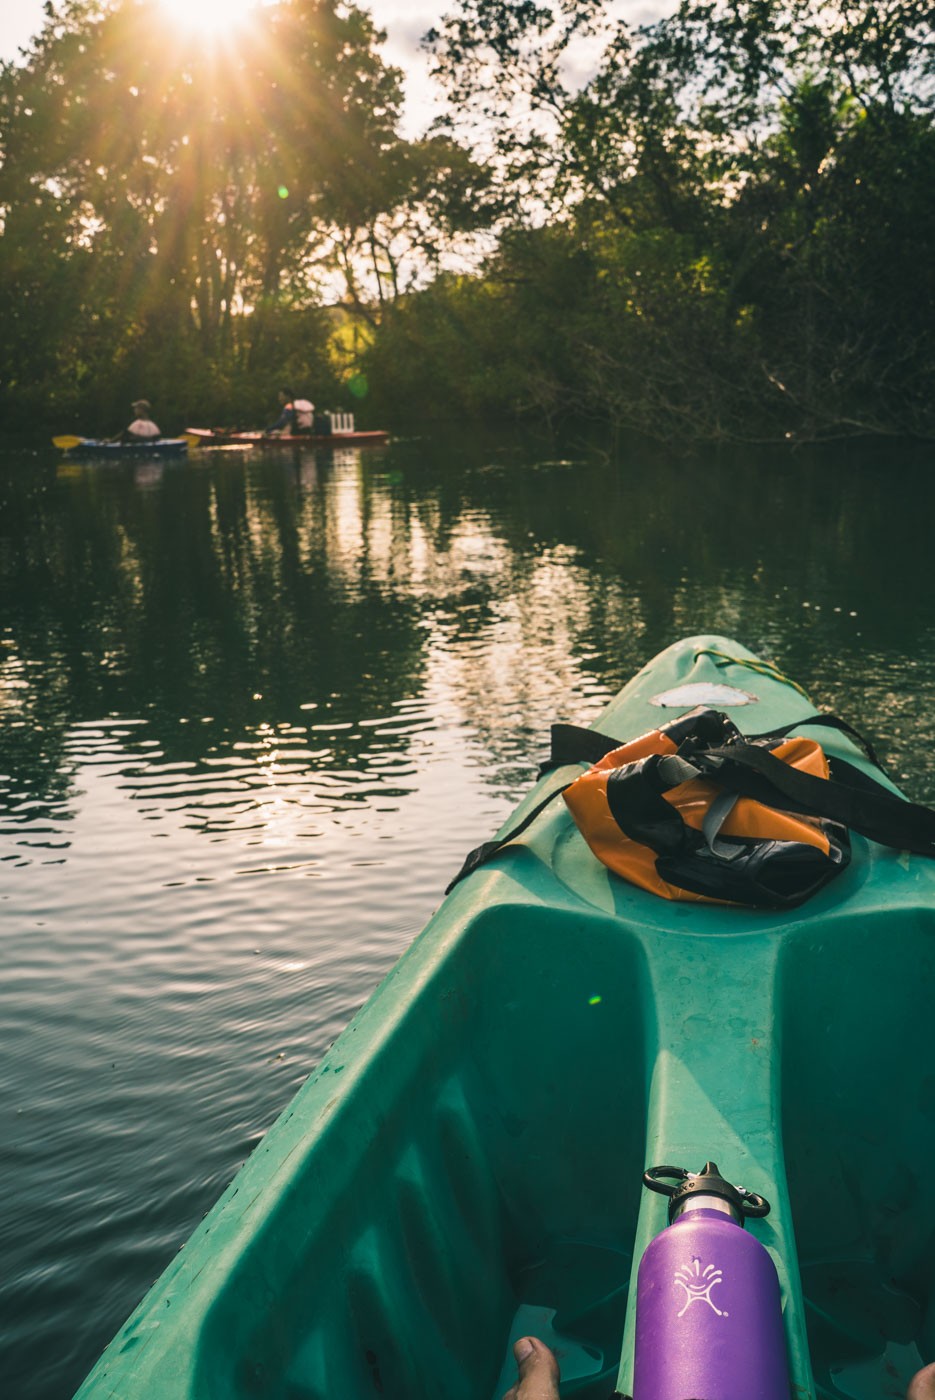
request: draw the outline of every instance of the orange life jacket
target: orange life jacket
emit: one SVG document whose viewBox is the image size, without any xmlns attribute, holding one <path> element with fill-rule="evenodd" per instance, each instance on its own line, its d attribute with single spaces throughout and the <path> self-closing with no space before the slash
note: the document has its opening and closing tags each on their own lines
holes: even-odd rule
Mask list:
<svg viewBox="0 0 935 1400">
<path fill-rule="evenodd" d="M 846 828 L 825 819 L 787 812 L 724 789 L 689 758 L 678 758 L 679 746 L 666 725 L 610 751 L 564 791 L 564 799 L 585 841 L 601 862 L 628 881 L 667 899 L 724 903 L 786 904 L 803 900 L 848 864 L 850 847 Z M 811 739 L 798 737 L 779 742 L 769 750 L 774 758 L 802 772 L 828 780 L 830 767 L 821 745 Z"/>
<path fill-rule="evenodd" d="M 540 772 L 584 761 L 592 766 L 576 780 L 547 794 L 513 829 L 471 851 L 448 889 L 518 838 L 560 791 L 591 852 L 611 870 L 632 883 L 669 899 L 782 909 L 796 906 L 846 868 L 850 859 L 850 829 L 892 848 L 935 858 L 935 810 L 910 802 L 845 759 L 829 759 L 815 739 L 790 736 L 792 730 L 815 725 L 843 731 L 860 744 L 873 764 L 880 766 L 872 748 L 849 724 L 833 715 L 811 715 L 766 735 L 744 736 L 724 713 L 700 707 L 626 744 L 596 731 L 563 724 L 553 725 L 551 758 Z"/>
</svg>

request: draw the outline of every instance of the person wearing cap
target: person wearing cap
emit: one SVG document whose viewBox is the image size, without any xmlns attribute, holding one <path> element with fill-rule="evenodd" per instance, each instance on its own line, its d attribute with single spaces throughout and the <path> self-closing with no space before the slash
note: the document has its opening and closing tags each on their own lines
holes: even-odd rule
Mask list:
<svg viewBox="0 0 935 1400">
<path fill-rule="evenodd" d="M 141 399 L 133 402 L 131 406 L 134 416 L 133 420 L 116 441 L 129 443 L 152 440 L 161 437 L 160 430 L 151 417 L 151 406 L 148 401 Z"/>
<path fill-rule="evenodd" d="M 295 397 L 291 389 L 282 387 L 278 394 L 280 413 L 276 420 L 264 430 L 264 436 L 276 434 L 299 435 L 312 433 L 314 418 L 314 404 L 309 400 Z"/>
</svg>

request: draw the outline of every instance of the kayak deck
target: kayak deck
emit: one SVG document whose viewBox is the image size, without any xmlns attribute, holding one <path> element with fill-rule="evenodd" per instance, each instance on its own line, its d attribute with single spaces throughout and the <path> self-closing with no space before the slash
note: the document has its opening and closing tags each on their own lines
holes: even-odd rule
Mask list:
<svg viewBox="0 0 935 1400">
<path fill-rule="evenodd" d="M 92 458 L 122 458 L 179 457 L 185 456 L 188 450 L 188 441 L 184 438 L 178 439 L 158 439 L 130 443 L 110 442 L 92 439 L 84 439 L 72 446 L 63 449 L 71 459 Z"/>
<path fill-rule="evenodd" d="M 194 1400 L 202 1395 L 317 1400 L 338 1395 L 497 1400 L 514 1377 L 509 1342 L 528 1331 L 560 1349 L 564 1395 L 603 1400 L 614 1387 L 631 1395 L 634 1313 L 629 1282 L 645 1247 L 665 1223 L 665 1202 L 640 1188 L 644 1166 L 667 1161 L 698 1170 L 707 1158 L 772 1202 L 773 1214 L 749 1227 L 769 1250 L 780 1272 L 793 1392 L 803 1398 L 887 1394 L 882 1384 L 902 1385 L 933 1349 L 935 1200 L 918 1185 L 935 1144 L 935 1078 L 928 1026 L 935 985 L 935 869 L 856 837 L 850 868 L 805 905 L 786 913 L 669 903 L 623 883 L 592 858 L 559 800 L 515 843 L 455 888 L 414 944 L 347 1028 L 105 1353 L 79 1393 L 83 1400 Z M 757 733 L 812 713 L 808 701 L 780 677 L 752 669 L 752 654 L 722 637 L 681 641 L 643 668 L 596 726 L 623 740 L 679 713 L 654 707 L 651 697 L 683 684 L 728 684 L 759 699 L 729 712 L 740 728 Z M 818 733 L 826 749 L 867 767 L 845 738 Z M 564 768 L 542 780 L 516 815 L 573 774 Z"/>
<path fill-rule="evenodd" d="M 347 444 L 358 445 L 382 445 L 387 442 L 389 434 L 384 430 L 367 430 L 318 434 L 311 433 L 299 434 L 265 434 L 261 432 L 219 433 L 202 429 L 187 429 L 188 434 L 199 439 L 199 446 L 206 448 L 232 446 L 301 446 L 305 445 L 336 446 Z"/>
</svg>

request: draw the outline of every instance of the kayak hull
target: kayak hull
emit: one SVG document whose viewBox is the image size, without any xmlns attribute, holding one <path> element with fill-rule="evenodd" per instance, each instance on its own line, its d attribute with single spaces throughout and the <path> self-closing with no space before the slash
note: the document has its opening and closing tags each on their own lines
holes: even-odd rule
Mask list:
<svg viewBox="0 0 935 1400">
<path fill-rule="evenodd" d="M 644 1166 L 672 1162 L 697 1171 L 707 1159 L 772 1202 L 772 1215 L 747 1227 L 768 1249 L 780 1274 L 793 1394 L 842 1396 L 873 1392 L 874 1367 L 899 1385 L 933 1349 L 935 1201 L 920 1186 L 935 1143 L 935 1061 L 927 1028 L 935 986 L 935 876 L 931 867 L 855 837 L 852 865 L 807 904 L 787 914 L 666 902 L 622 882 L 592 858 L 559 799 L 495 859 L 458 885 L 328 1054 L 105 1353 L 80 1392 L 81 1400 L 193 1400 L 197 1397 L 283 1397 L 500 1397 L 511 1380 L 510 1340 L 531 1331 L 561 1351 L 564 1394 L 601 1400 L 614 1388 L 632 1395 L 635 1271 L 643 1251 L 665 1223 L 665 1202 L 640 1188 Z M 597 727 L 626 740 L 689 708 L 659 709 L 652 698 L 681 685 L 726 684 L 757 699 L 729 713 L 747 733 L 761 732 L 812 713 L 806 697 L 732 641 L 704 636 L 680 642 L 649 663 L 608 708 Z M 543 779 L 515 816 L 574 774 L 565 768 Z M 830 751 L 867 766 L 843 737 L 814 731 Z"/>
<path fill-rule="evenodd" d="M 159 457 L 184 457 L 188 450 L 188 444 L 185 438 L 178 439 L 160 439 L 130 443 L 117 443 L 91 439 L 85 439 L 75 445 L 65 449 L 69 458 L 74 459 L 95 458 L 118 459 L 131 459 Z"/>
<path fill-rule="evenodd" d="M 389 433 L 382 430 L 339 432 L 328 434 L 264 434 L 260 432 L 230 433 L 218 433 L 202 429 L 187 429 L 188 434 L 199 439 L 200 446 L 208 448 L 230 446 L 261 446 L 265 447 L 288 446 L 339 446 L 347 444 L 361 446 L 371 445 L 378 446 L 387 443 Z"/>
</svg>

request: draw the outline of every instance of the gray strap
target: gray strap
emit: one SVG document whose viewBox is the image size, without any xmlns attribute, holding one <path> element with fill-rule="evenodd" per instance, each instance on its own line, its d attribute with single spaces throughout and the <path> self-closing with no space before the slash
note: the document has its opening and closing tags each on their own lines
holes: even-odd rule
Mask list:
<svg viewBox="0 0 935 1400">
<path fill-rule="evenodd" d="M 723 843 L 718 843 L 717 839 L 721 829 L 737 802 L 739 793 L 723 791 L 713 800 L 703 822 L 702 833 L 709 850 L 719 858 L 730 860 L 743 853 L 743 848 Z M 665 755 L 658 761 L 657 772 L 668 790 L 680 784 L 704 776 L 703 771 L 679 755 Z"/>
<path fill-rule="evenodd" d="M 656 771 L 665 784 L 665 790 L 703 776 L 701 769 L 675 754 L 660 756 Z"/>
<path fill-rule="evenodd" d="M 717 843 L 717 838 L 721 829 L 737 802 L 739 794 L 724 791 L 718 794 L 712 803 L 703 821 L 702 831 L 709 849 L 715 855 L 723 859 L 731 860 L 737 855 L 743 853 L 743 847 Z"/>
</svg>

